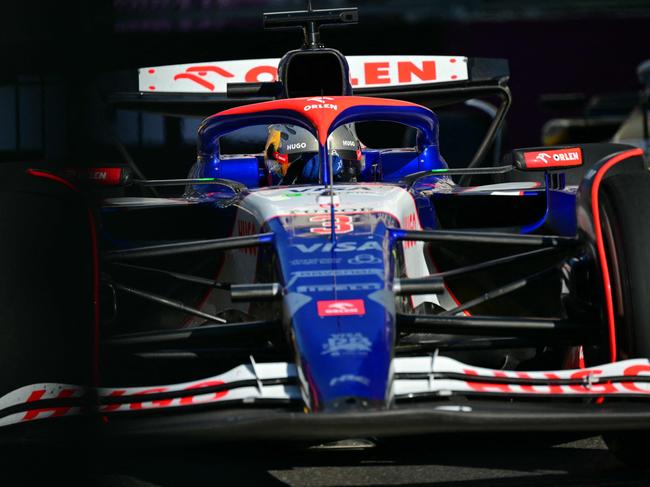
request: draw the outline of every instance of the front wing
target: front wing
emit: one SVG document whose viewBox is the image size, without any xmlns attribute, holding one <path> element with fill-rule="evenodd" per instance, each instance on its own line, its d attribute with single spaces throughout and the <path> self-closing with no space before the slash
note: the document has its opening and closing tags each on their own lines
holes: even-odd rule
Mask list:
<svg viewBox="0 0 650 487">
<path fill-rule="evenodd" d="M 96 390 L 94 405 L 89 407 L 90 391 L 80 386 L 57 384 L 35 384 L 21 388 L 0 398 L 0 431 L 13 430 L 28 422 L 33 429 L 39 424 L 50 424 L 69 416 L 100 418 L 98 431 L 108 437 L 163 441 L 208 441 L 232 439 L 286 439 L 293 440 L 410 435 L 442 432 L 519 431 L 579 431 L 640 430 L 650 426 L 650 361 L 643 359 L 628 360 L 585 369 L 527 372 L 494 370 L 470 366 L 449 358 L 434 356 L 395 358 L 393 365 L 395 376 L 393 389 L 394 405 L 390 410 L 376 410 L 313 414 L 305 413 L 295 365 L 287 363 L 251 363 L 241 365 L 223 374 L 201 380 L 178 384 L 130 388 L 101 388 Z M 339 380 L 361 380 L 353 375 Z"/>
</svg>

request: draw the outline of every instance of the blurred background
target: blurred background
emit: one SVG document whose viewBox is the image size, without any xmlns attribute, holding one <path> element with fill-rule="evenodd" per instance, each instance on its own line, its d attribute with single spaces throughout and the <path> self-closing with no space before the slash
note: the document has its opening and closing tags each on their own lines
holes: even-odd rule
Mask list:
<svg viewBox="0 0 650 487">
<path fill-rule="evenodd" d="M 181 176 L 194 160 L 195 131 L 200 120 L 113 109 L 105 100 L 110 92 L 135 88 L 136 69 L 143 66 L 236 59 L 278 57 L 302 43 L 299 31 L 269 32 L 262 31 L 262 12 L 304 9 L 307 2 L 294 0 L 5 0 L 0 7 L 0 162 L 15 161 L 48 164 L 110 164 L 123 162 L 124 154 L 116 149 L 115 139 L 120 139 L 149 177 Z M 325 44 L 348 54 L 441 54 L 509 58 L 513 101 L 503 141 L 503 150 L 520 146 L 535 146 L 555 140 L 553 123 L 568 118 L 588 128 L 588 136 L 578 130 L 568 135 L 570 143 L 583 138 L 609 140 L 637 102 L 641 86 L 635 71 L 640 62 L 650 57 L 650 0 L 313 0 L 314 8 L 359 6 L 360 25 L 322 31 Z M 462 131 L 446 131 L 448 144 L 464 144 Z M 127 73 L 116 79 L 114 72 Z"/>
</svg>

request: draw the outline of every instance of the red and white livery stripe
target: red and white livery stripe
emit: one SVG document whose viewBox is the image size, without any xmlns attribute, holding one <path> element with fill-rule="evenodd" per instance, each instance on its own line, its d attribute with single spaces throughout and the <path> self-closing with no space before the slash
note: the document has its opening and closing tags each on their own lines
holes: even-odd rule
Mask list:
<svg viewBox="0 0 650 487">
<path fill-rule="evenodd" d="M 497 370 L 471 366 L 446 357 L 405 357 L 394 360 L 394 369 L 397 374 L 415 373 L 430 374 L 431 378 L 410 380 L 406 379 L 395 380 L 394 392 L 397 397 L 413 394 L 430 393 L 445 395 L 456 393 L 470 393 L 510 395 L 543 395 L 552 396 L 573 395 L 602 396 L 606 395 L 629 396 L 650 395 L 650 382 L 635 381 L 634 378 L 650 378 L 650 361 L 643 359 L 636 359 L 606 364 L 600 366 L 580 369 L 530 372 Z M 434 374 L 458 374 L 458 378 L 433 379 Z M 571 384 L 558 384 L 557 381 L 577 381 Z M 611 381 L 611 379 L 625 377 L 625 381 Z M 536 381 L 535 385 L 525 381 Z"/>
<path fill-rule="evenodd" d="M 27 407 L 22 411 L 1 417 L 2 412 L 17 406 L 26 406 L 37 401 L 42 401 L 60 399 L 72 402 L 85 396 L 85 389 L 77 385 L 52 383 L 40 383 L 25 386 L 8 393 L 0 398 L 0 426 L 46 418 L 72 415 L 80 413 L 80 408 L 73 406 L 40 406 L 31 408 Z"/>
<path fill-rule="evenodd" d="M 216 402 L 267 399 L 299 399 L 300 395 L 297 386 L 276 385 L 268 386 L 261 385 L 263 380 L 294 378 L 296 374 L 295 365 L 287 363 L 261 363 L 254 366 L 251 364 L 241 365 L 223 374 L 199 380 L 177 384 L 124 388 L 99 388 L 99 397 L 105 399 L 109 398 L 116 401 L 109 404 L 100 405 L 100 412 L 129 411 L 147 409 L 157 409 L 171 407 L 188 406 Z M 146 401 L 146 395 L 173 392 L 188 392 L 178 397 L 152 400 Z M 243 381 L 256 381 L 256 387 L 240 387 L 232 389 L 227 388 L 227 384 L 234 384 Z M 225 387 L 216 392 L 197 394 L 204 388 L 223 386 Z M 138 396 L 142 396 L 143 401 L 130 401 Z"/>
</svg>

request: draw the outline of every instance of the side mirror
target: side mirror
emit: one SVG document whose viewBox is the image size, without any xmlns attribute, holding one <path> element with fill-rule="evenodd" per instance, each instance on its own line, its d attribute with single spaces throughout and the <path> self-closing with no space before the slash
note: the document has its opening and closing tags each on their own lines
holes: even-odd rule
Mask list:
<svg viewBox="0 0 650 487">
<path fill-rule="evenodd" d="M 68 168 L 64 170 L 65 176 L 79 181 L 94 187 L 122 187 L 132 185 L 133 175 L 131 169 L 125 166 L 114 166 L 112 167 L 96 167 L 74 168 Z"/>
<path fill-rule="evenodd" d="M 545 148 L 517 149 L 513 151 L 514 166 L 518 169 L 524 171 L 544 171 L 561 170 L 569 168 L 578 167 L 583 164 L 583 156 L 581 147 L 550 147 Z"/>
</svg>

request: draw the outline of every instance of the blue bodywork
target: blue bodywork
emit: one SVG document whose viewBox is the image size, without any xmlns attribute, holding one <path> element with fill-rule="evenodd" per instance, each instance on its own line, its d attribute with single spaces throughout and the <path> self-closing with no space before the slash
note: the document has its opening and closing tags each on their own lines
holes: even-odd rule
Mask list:
<svg viewBox="0 0 650 487">
<path fill-rule="evenodd" d="M 376 406 L 383 406 L 389 398 L 391 365 L 394 334 L 394 306 L 390 289 L 393 278 L 389 270 L 393 267 L 386 237 L 386 228 L 397 224 L 388 215 L 376 214 L 356 221 L 354 233 L 338 236 L 334 243 L 328 236 L 313 236 L 306 227 L 296 232 L 289 231 L 294 225 L 277 217 L 269 222 L 269 229 L 275 233 L 276 250 L 285 288 L 285 314 L 291 317 L 291 332 L 297 354 L 296 359 L 304 374 L 305 385 L 309 392 L 311 407 L 316 410 L 326 410 L 343 406 L 340 401 L 356 398 Z M 343 316 L 321 316 L 318 307 L 320 301 L 350 301 L 363 303 L 363 314 Z M 355 263 L 359 255 L 363 256 L 361 263 Z"/>
</svg>

